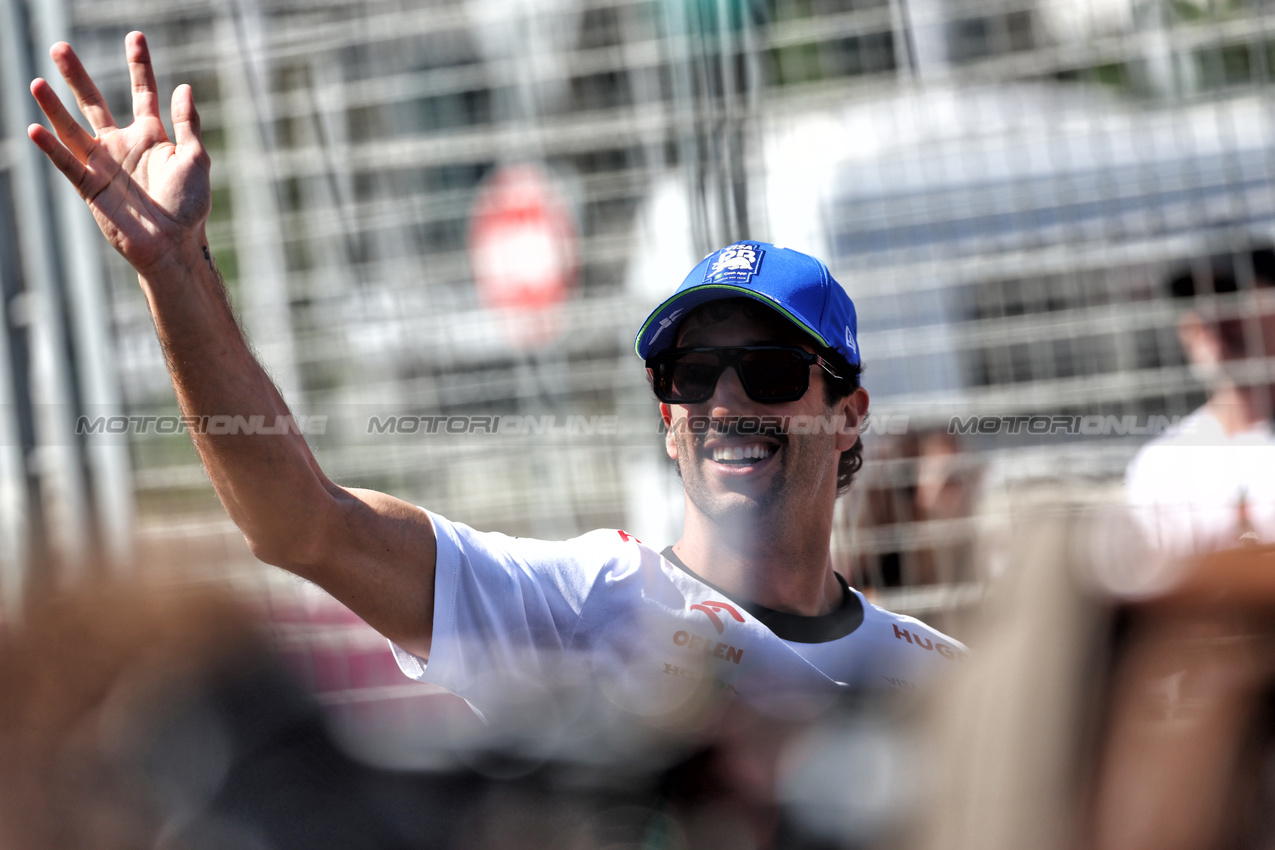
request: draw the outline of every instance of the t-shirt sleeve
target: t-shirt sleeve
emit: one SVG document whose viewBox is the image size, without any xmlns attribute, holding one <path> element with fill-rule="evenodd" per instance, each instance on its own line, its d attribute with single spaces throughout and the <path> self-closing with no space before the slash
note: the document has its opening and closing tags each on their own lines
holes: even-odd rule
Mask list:
<svg viewBox="0 0 1275 850">
<path fill-rule="evenodd" d="M 930 682 L 958 670 L 969 655 L 969 649 L 965 645 L 917 619 L 870 605 L 865 616 L 865 637 L 871 640 L 870 661 L 866 668 L 870 671 L 864 682 L 879 686 L 886 685 L 896 688 L 910 688 Z"/>
<path fill-rule="evenodd" d="M 430 513 L 437 539 L 433 632 L 429 662 L 391 643 L 400 670 L 413 679 L 436 684 L 467 699 L 478 710 L 495 696 L 504 697 L 522 687 L 541 687 L 552 679 L 571 643 L 584 602 L 602 572 L 613 566 L 598 531 L 566 542 L 541 541 L 483 532 Z"/>
</svg>

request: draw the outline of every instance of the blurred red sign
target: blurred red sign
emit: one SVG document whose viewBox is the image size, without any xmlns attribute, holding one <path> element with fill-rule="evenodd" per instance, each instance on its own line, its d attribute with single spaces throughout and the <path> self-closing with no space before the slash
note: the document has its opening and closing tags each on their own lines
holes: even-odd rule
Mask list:
<svg viewBox="0 0 1275 850">
<path fill-rule="evenodd" d="M 512 341 L 518 345 L 542 344 L 556 335 L 560 320 L 558 307 L 568 296 L 574 282 L 577 265 L 577 234 L 565 201 L 542 168 L 528 163 L 498 167 L 481 185 L 470 224 L 469 253 L 479 299 L 486 307 L 504 312 Z"/>
</svg>

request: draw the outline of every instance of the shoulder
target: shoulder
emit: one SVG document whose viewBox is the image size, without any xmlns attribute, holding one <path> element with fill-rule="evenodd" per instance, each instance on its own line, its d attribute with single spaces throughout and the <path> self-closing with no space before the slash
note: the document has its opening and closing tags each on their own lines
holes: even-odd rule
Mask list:
<svg viewBox="0 0 1275 850">
<path fill-rule="evenodd" d="M 1124 480 L 1126 501 L 1135 507 L 1170 504 L 1208 502 L 1215 499 L 1219 492 L 1231 493 L 1240 486 L 1250 489 L 1263 487 L 1275 470 L 1275 456 L 1270 428 L 1265 424 L 1240 433 L 1227 434 L 1213 412 L 1206 406 L 1195 411 L 1138 451 L 1128 465 Z"/>
<path fill-rule="evenodd" d="M 581 556 L 602 556 L 625 552 L 629 543 L 638 543 L 635 538 L 621 530 L 599 529 L 565 540 L 553 540 L 516 536 L 494 531 L 480 531 L 464 523 L 450 520 L 430 511 L 429 515 L 440 538 L 446 538 L 455 545 L 471 548 L 515 553 L 576 555 Z"/>
<path fill-rule="evenodd" d="M 1154 454 L 1160 449 L 1168 447 L 1208 445 L 1215 444 L 1225 436 L 1220 422 L 1207 406 L 1202 406 L 1178 421 L 1171 424 L 1161 433 L 1146 443 L 1135 456 L 1135 463 L 1149 453 Z"/>
<path fill-rule="evenodd" d="M 1160 479 L 1168 476 L 1175 479 L 1180 477 L 1179 469 L 1183 459 L 1176 450 L 1189 447 L 1216 444 L 1223 438 L 1220 423 L 1206 407 L 1201 407 L 1167 429 L 1144 445 L 1137 451 L 1126 469 L 1125 480 L 1131 494 L 1137 496 L 1147 490 L 1156 491 L 1164 484 Z"/>
<path fill-rule="evenodd" d="M 864 599 L 864 622 L 861 627 L 876 643 L 884 645 L 903 655 L 929 654 L 946 661 L 964 660 L 969 654 L 968 648 L 962 643 L 916 618 L 896 613 L 880 607 Z"/>
<path fill-rule="evenodd" d="M 503 572 L 518 572 L 589 585 L 603 577 L 615 579 L 641 569 L 644 562 L 658 563 L 659 555 L 626 532 L 615 529 L 598 529 L 567 540 L 556 541 L 513 536 L 497 532 L 486 532 L 431 514 L 438 538 L 440 566 L 450 560 L 457 569 L 479 565 L 499 567 Z"/>
</svg>

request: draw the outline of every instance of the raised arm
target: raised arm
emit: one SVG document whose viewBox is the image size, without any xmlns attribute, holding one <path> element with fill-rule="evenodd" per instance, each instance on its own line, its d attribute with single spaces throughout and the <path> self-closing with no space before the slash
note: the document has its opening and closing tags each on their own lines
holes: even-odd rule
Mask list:
<svg viewBox="0 0 1275 850">
<path fill-rule="evenodd" d="M 50 52 L 95 134 L 85 132 L 45 80 L 35 79 L 30 89 L 57 135 L 37 123 L 27 133 L 81 194 L 109 242 L 138 271 L 182 412 L 190 416 L 263 415 L 268 424 L 289 413 L 285 402 L 246 344 L 208 249 L 204 226 L 210 207 L 209 159 L 201 140 L 199 122 L 190 86 L 178 86 L 170 104 L 176 142 L 170 141 L 161 122 L 155 79 L 144 35 L 134 31 L 125 40 L 133 97 L 133 122 L 118 128 L 99 91 L 68 44 L 58 43 Z M 436 540 L 428 516 L 418 508 L 378 492 L 340 488 L 325 478 L 303 438 L 295 434 L 213 435 L 201 432 L 192 438 L 217 493 L 257 557 L 319 584 L 384 635 L 417 654 L 427 655 L 432 624 Z"/>
</svg>

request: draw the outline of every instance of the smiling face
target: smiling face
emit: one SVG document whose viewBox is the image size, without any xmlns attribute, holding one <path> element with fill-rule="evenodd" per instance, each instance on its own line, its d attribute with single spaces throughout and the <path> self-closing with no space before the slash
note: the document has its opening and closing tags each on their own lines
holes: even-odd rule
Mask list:
<svg viewBox="0 0 1275 850">
<path fill-rule="evenodd" d="M 868 399 L 862 389 L 830 406 L 826 402 L 823 369 L 811 365 L 809 389 L 799 400 L 776 404 L 759 403 L 748 397 L 734 368 L 724 369 L 709 400 L 694 404 L 660 406 L 668 428 L 665 448 L 678 465 L 686 493 L 688 514 L 753 533 L 778 533 L 788 525 L 801 526 L 803 516 L 830 511 L 836 496 L 837 465 L 841 452 L 853 446 Z M 691 313 L 677 329 L 677 347 L 724 347 L 754 345 L 793 345 L 814 352 L 808 337 L 778 314 L 751 300 L 734 299 L 709 303 Z M 763 427 L 767 421 L 799 416 L 839 423 L 833 434 L 826 428 L 813 428 L 814 433 L 801 434 Z M 719 420 L 746 416 L 763 424 L 762 432 L 737 433 L 721 426 Z M 693 427 L 711 420 L 712 428 Z"/>
</svg>

